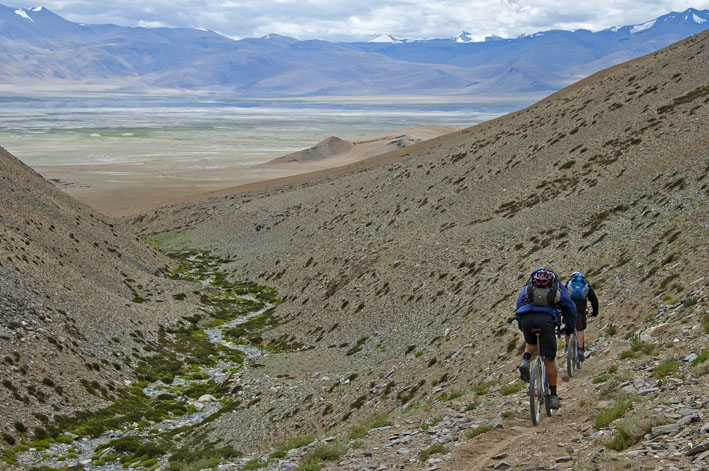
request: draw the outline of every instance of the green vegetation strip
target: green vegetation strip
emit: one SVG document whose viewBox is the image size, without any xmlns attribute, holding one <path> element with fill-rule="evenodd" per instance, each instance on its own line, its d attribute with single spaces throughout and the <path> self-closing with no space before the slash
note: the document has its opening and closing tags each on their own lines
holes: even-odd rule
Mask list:
<svg viewBox="0 0 709 471">
<path fill-rule="evenodd" d="M 212 343 L 205 332 L 204 328 L 217 326 L 262 309 L 269 303 L 277 306 L 279 302 L 274 289 L 250 283 L 231 283 L 219 268 L 230 260 L 210 256 L 206 251 L 188 250 L 168 254 L 180 263 L 172 273 L 159 273 L 167 277 L 198 282 L 222 289 L 218 294 L 201 294 L 200 302 L 212 320 L 196 315 L 184 318 L 174 327 L 160 329 L 157 342 L 146 342 L 139 331 L 136 335 L 154 355 L 142 358 L 135 369 L 140 381 L 117 392 L 112 404 L 97 411 L 82 411 L 71 417 L 57 415 L 46 426 L 46 435 L 44 439 L 18 445 L 3 452 L 2 459 L 6 464 L 17 464 L 17 454 L 30 449 L 45 450 L 55 443 L 70 445 L 74 439 L 66 431 L 78 437 L 97 437 L 110 430 L 137 428 L 144 429 L 153 424 L 195 412 L 195 408 L 178 397 L 194 399 L 208 393 L 221 400 L 221 408 L 199 424 L 181 427 L 161 433 L 153 428 L 148 434 L 124 436 L 97 447 L 92 458 L 93 465 L 102 466 L 118 460 L 124 467 L 154 470 L 162 467 L 167 459 L 170 471 L 190 471 L 216 466 L 221 460 L 243 456 L 231 447 L 217 448 L 202 437 L 194 437 L 180 448 L 173 438 L 179 433 L 189 438 L 200 426 L 240 406 L 240 402 L 230 400 L 229 378 L 221 384 L 214 383 L 202 369 L 213 367 L 221 360 L 239 365 L 245 360 L 243 352 Z M 272 309 L 247 321 L 245 326 L 231 329 L 229 335 L 238 343 L 258 343 L 260 333 L 276 324 Z M 167 385 L 165 393 L 150 397 L 144 393 L 144 388 L 157 380 Z M 187 385 L 171 386 L 177 378 L 188 379 Z M 71 448 L 68 454 L 59 460 L 77 458 Z M 188 295 L 175 295 L 175 300 L 184 300 Z M 41 466 L 36 469 L 53 469 L 46 466 Z M 253 463 L 251 469 L 256 469 L 258 463 Z"/>
</svg>

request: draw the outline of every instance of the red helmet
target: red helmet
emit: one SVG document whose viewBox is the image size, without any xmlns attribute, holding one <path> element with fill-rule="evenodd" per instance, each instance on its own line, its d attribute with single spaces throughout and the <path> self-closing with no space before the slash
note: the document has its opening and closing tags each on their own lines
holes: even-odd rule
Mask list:
<svg viewBox="0 0 709 471">
<path fill-rule="evenodd" d="M 546 269 L 541 269 L 535 272 L 532 278 L 532 284 L 537 287 L 542 288 L 548 288 L 552 286 L 555 277 L 553 273 Z"/>
</svg>

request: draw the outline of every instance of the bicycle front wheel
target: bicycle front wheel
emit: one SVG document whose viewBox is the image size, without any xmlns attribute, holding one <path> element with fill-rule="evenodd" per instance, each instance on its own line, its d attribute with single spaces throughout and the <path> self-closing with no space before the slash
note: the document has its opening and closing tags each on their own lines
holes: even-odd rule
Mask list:
<svg viewBox="0 0 709 471">
<path fill-rule="evenodd" d="M 542 365 L 539 359 L 533 364 L 530 377 L 529 389 L 530 411 L 533 425 L 537 426 L 540 422 L 542 413 L 542 407 L 544 399 L 544 377 L 545 373 Z"/>
<path fill-rule="evenodd" d="M 570 336 L 569 341 L 567 345 L 566 352 L 566 361 L 567 371 L 570 379 L 574 376 L 577 362 L 577 339 L 575 333 Z"/>
</svg>

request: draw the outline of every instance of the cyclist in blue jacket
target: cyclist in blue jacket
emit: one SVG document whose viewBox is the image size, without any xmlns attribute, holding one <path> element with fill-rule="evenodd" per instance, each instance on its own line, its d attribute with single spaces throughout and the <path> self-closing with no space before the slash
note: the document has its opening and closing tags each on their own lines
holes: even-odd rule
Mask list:
<svg viewBox="0 0 709 471">
<path fill-rule="evenodd" d="M 529 381 L 530 375 L 530 360 L 533 354 L 537 349 L 537 336 L 531 333 L 531 329 L 542 329 L 539 349 L 544 358 L 548 380 L 550 387 L 550 407 L 558 410 L 560 404 L 557 394 L 557 369 L 555 363 L 555 359 L 557 348 L 555 333 L 556 324 L 560 324 L 559 312 L 561 312 L 564 322 L 563 333 L 571 334 L 576 323 L 576 307 L 564 285 L 558 281 L 558 277 L 554 272 L 546 268 L 541 268 L 532 272 L 529 280 L 520 294 L 517 300 L 515 313 L 518 321 L 518 326 L 523 333 L 526 343 L 523 359 L 519 367 L 520 377 L 525 381 Z"/>
</svg>

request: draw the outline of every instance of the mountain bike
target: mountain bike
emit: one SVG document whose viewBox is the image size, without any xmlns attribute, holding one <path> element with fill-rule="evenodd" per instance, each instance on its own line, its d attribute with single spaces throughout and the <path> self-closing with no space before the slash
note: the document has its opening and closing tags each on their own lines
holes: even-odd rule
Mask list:
<svg viewBox="0 0 709 471">
<path fill-rule="evenodd" d="M 549 394 L 550 396 L 549 387 L 543 356 L 539 350 L 537 356 L 532 366 L 531 370 L 529 387 L 528 391 L 530 404 L 530 411 L 533 425 L 537 425 L 540 423 L 542 406 L 544 406 L 546 411 L 546 416 L 552 416 L 555 410 L 550 407 Z M 543 331 L 542 329 L 531 329 L 531 332 L 537 336 L 537 345 L 540 346 L 540 336 Z"/>
<path fill-rule="evenodd" d="M 567 371 L 570 379 L 574 376 L 576 368 L 580 370 L 582 366 L 582 362 L 579 358 L 578 351 L 578 346 L 577 333 L 575 329 L 570 336 L 566 346 L 566 361 Z"/>
</svg>

